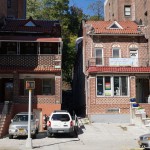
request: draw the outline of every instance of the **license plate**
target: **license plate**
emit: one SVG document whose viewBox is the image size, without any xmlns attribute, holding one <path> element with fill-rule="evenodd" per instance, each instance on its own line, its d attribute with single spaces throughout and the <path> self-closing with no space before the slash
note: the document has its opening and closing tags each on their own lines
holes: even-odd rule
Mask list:
<svg viewBox="0 0 150 150">
<path fill-rule="evenodd" d="M 63 133 L 64 131 L 63 130 L 59 130 L 58 133 Z"/>
<path fill-rule="evenodd" d="M 24 132 L 24 129 L 19 129 L 19 132 Z"/>
</svg>

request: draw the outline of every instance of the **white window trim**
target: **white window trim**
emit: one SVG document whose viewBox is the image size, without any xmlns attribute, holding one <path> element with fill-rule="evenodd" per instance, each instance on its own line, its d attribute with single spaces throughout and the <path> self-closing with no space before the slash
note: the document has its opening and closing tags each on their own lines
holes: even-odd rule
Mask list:
<svg viewBox="0 0 150 150">
<path fill-rule="evenodd" d="M 95 55 L 94 53 L 95 57 L 95 61 L 97 57 L 98 58 L 97 56 L 96 58 L 96 51 L 97 49 L 101 49 L 102 51 L 102 64 L 96 64 L 97 67 L 98 66 L 103 66 L 104 64 L 103 49 L 104 48 L 99 47 L 96 47 L 95 49 L 94 47 L 94 51 Z M 94 62 L 96 63 L 96 61 Z"/>
<path fill-rule="evenodd" d="M 130 81 L 129 76 L 123 75 L 117 75 L 113 76 L 109 75 L 97 75 L 96 78 L 96 86 L 95 84 L 96 88 L 95 87 L 96 91 L 96 97 L 129 97 L 130 95 Z M 119 96 L 114 95 L 114 77 L 117 77 L 115 76 L 119 77 L 123 76 L 127 77 L 128 86 L 127 95 L 125 96 L 126 95 L 121 96 L 123 95 L 117 95 Z M 97 95 L 97 77 L 103 77 L 103 84 L 105 80 L 104 81 L 104 77 L 105 77 L 108 76 L 110 77 L 111 85 L 111 96 L 99 95 Z M 104 88 L 105 89 L 104 83 L 103 85 L 103 89 L 105 92 Z"/>
<path fill-rule="evenodd" d="M 114 57 L 113 56 L 113 51 L 114 49 L 118 49 L 119 51 L 119 58 L 121 58 L 121 49 L 118 47 L 113 47 L 112 50 L 112 58 L 116 58 Z"/>
<path fill-rule="evenodd" d="M 124 8 L 124 16 L 126 17 L 130 17 L 131 15 L 131 6 L 129 5 L 125 5 Z M 130 8 L 130 11 L 126 11 L 126 8 Z M 130 12 L 130 15 L 125 14 L 128 12 Z"/>
</svg>

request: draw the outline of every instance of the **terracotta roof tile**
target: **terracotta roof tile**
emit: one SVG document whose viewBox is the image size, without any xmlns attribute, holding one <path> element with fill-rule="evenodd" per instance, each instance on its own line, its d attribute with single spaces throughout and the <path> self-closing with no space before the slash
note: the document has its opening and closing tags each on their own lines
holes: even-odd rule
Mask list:
<svg viewBox="0 0 150 150">
<path fill-rule="evenodd" d="M 47 73 L 45 72 L 49 73 L 48 72 L 50 73 L 55 72 L 59 72 L 62 70 L 58 68 L 58 69 L 52 67 L 46 66 L 39 66 L 35 68 L 36 67 L 32 68 L 34 67 L 19 67 L 11 66 L 13 67 L 5 66 L 0 66 L 0 73 L 11 72 L 17 71 L 18 72 L 35 72 L 38 73 L 36 72 L 42 73 Z"/>
<path fill-rule="evenodd" d="M 100 67 L 92 66 L 94 67 L 89 67 L 88 72 L 91 73 L 146 73 L 150 72 L 150 67 Z"/>
<path fill-rule="evenodd" d="M 85 23 L 92 25 L 92 26 L 94 29 L 96 34 L 139 34 L 138 27 L 138 26 L 135 22 L 131 21 L 124 21 L 116 22 L 124 29 L 112 29 L 108 28 L 113 24 L 114 21 L 88 21 Z"/>
</svg>

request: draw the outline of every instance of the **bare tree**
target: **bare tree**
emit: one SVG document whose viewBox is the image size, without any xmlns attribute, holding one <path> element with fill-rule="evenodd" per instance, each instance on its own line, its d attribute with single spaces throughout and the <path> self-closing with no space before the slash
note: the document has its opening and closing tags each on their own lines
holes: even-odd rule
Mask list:
<svg viewBox="0 0 150 150">
<path fill-rule="evenodd" d="M 98 0 L 94 2 L 89 5 L 88 8 L 89 10 L 93 11 L 94 14 L 95 15 L 90 17 L 97 19 L 95 20 L 102 20 L 103 18 L 103 14 L 104 10 L 103 12 L 104 8 L 104 4 L 103 0 Z"/>
</svg>

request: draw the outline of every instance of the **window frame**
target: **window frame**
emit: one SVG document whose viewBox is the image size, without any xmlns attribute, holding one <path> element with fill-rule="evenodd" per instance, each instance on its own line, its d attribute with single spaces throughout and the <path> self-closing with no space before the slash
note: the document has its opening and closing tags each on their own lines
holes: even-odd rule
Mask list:
<svg viewBox="0 0 150 150">
<path fill-rule="evenodd" d="M 42 95 L 52 95 L 52 79 L 48 79 L 44 78 L 46 79 L 42 79 Z M 50 88 L 50 93 L 49 94 L 47 93 L 48 94 L 44 93 L 44 88 Z M 50 85 L 46 86 L 44 86 L 44 80 L 50 81 Z"/>
<path fill-rule="evenodd" d="M 112 58 L 121 58 L 121 52 L 120 48 L 116 47 L 114 48 L 112 48 Z M 118 55 L 119 53 L 118 57 L 114 57 L 114 50 L 118 50 Z"/>
<path fill-rule="evenodd" d="M 118 75 L 114 76 L 104 75 L 105 76 L 97 75 L 96 78 L 96 96 L 99 97 L 129 97 L 130 91 L 130 89 L 129 84 L 130 84 L 129 80 L 129 76 L 122 76 L 120 75 L 116 76 Z M 119 95 L 115 95 L 114 86 L 114 79 L 115 77 L 119 77 L 119 89 L 122 89 L 119 91 Z M 102 77 L 103 83 L 103 93 L 102 95 L 98 95 L 98 77 Z M 126 93 L 127 93 L 126 95 L 122 95 L 123 88 L 122 83 L 122 79 L 120 78 L 125 77 L 126 77 L 126 89 L 127 87 Z M 106 77 L 110 77 L 110 90 L 107 91 L 105 88 L 105 79 Z M 104 93 L 109 92 L 111 94 L 109 95 Z"/>
<path fill-rule="evenodd" d="M 94 49 L 95 55 L 95 62 L 96 66 L 103 66 L 104 64 L 103 52 L 103 48 L 99 47 L 95 47 Z M 98 57 L 96 52 L 99 50 L 101 50 L 101 57 Z M 97 63 L 97 59 L 101 59 L 101 64 L 99 64 Z"/>
<path fill-rule="evenodd" d="M 11 0 L 7 0 L 7 8 L 11 8 L 11 2 L 12 4 Z"/>
<path fill-rule="evenodd" d="M 129 5 L 125 5 L 124 8 L 124 16 L 126 17 L 130 17 L 131 16 L 131 6 Z M 130 10 L 125 10 L 129 8 Z M 128 13 L 129 13 L 129 14 L 128 15 Z"/>
</svg>

